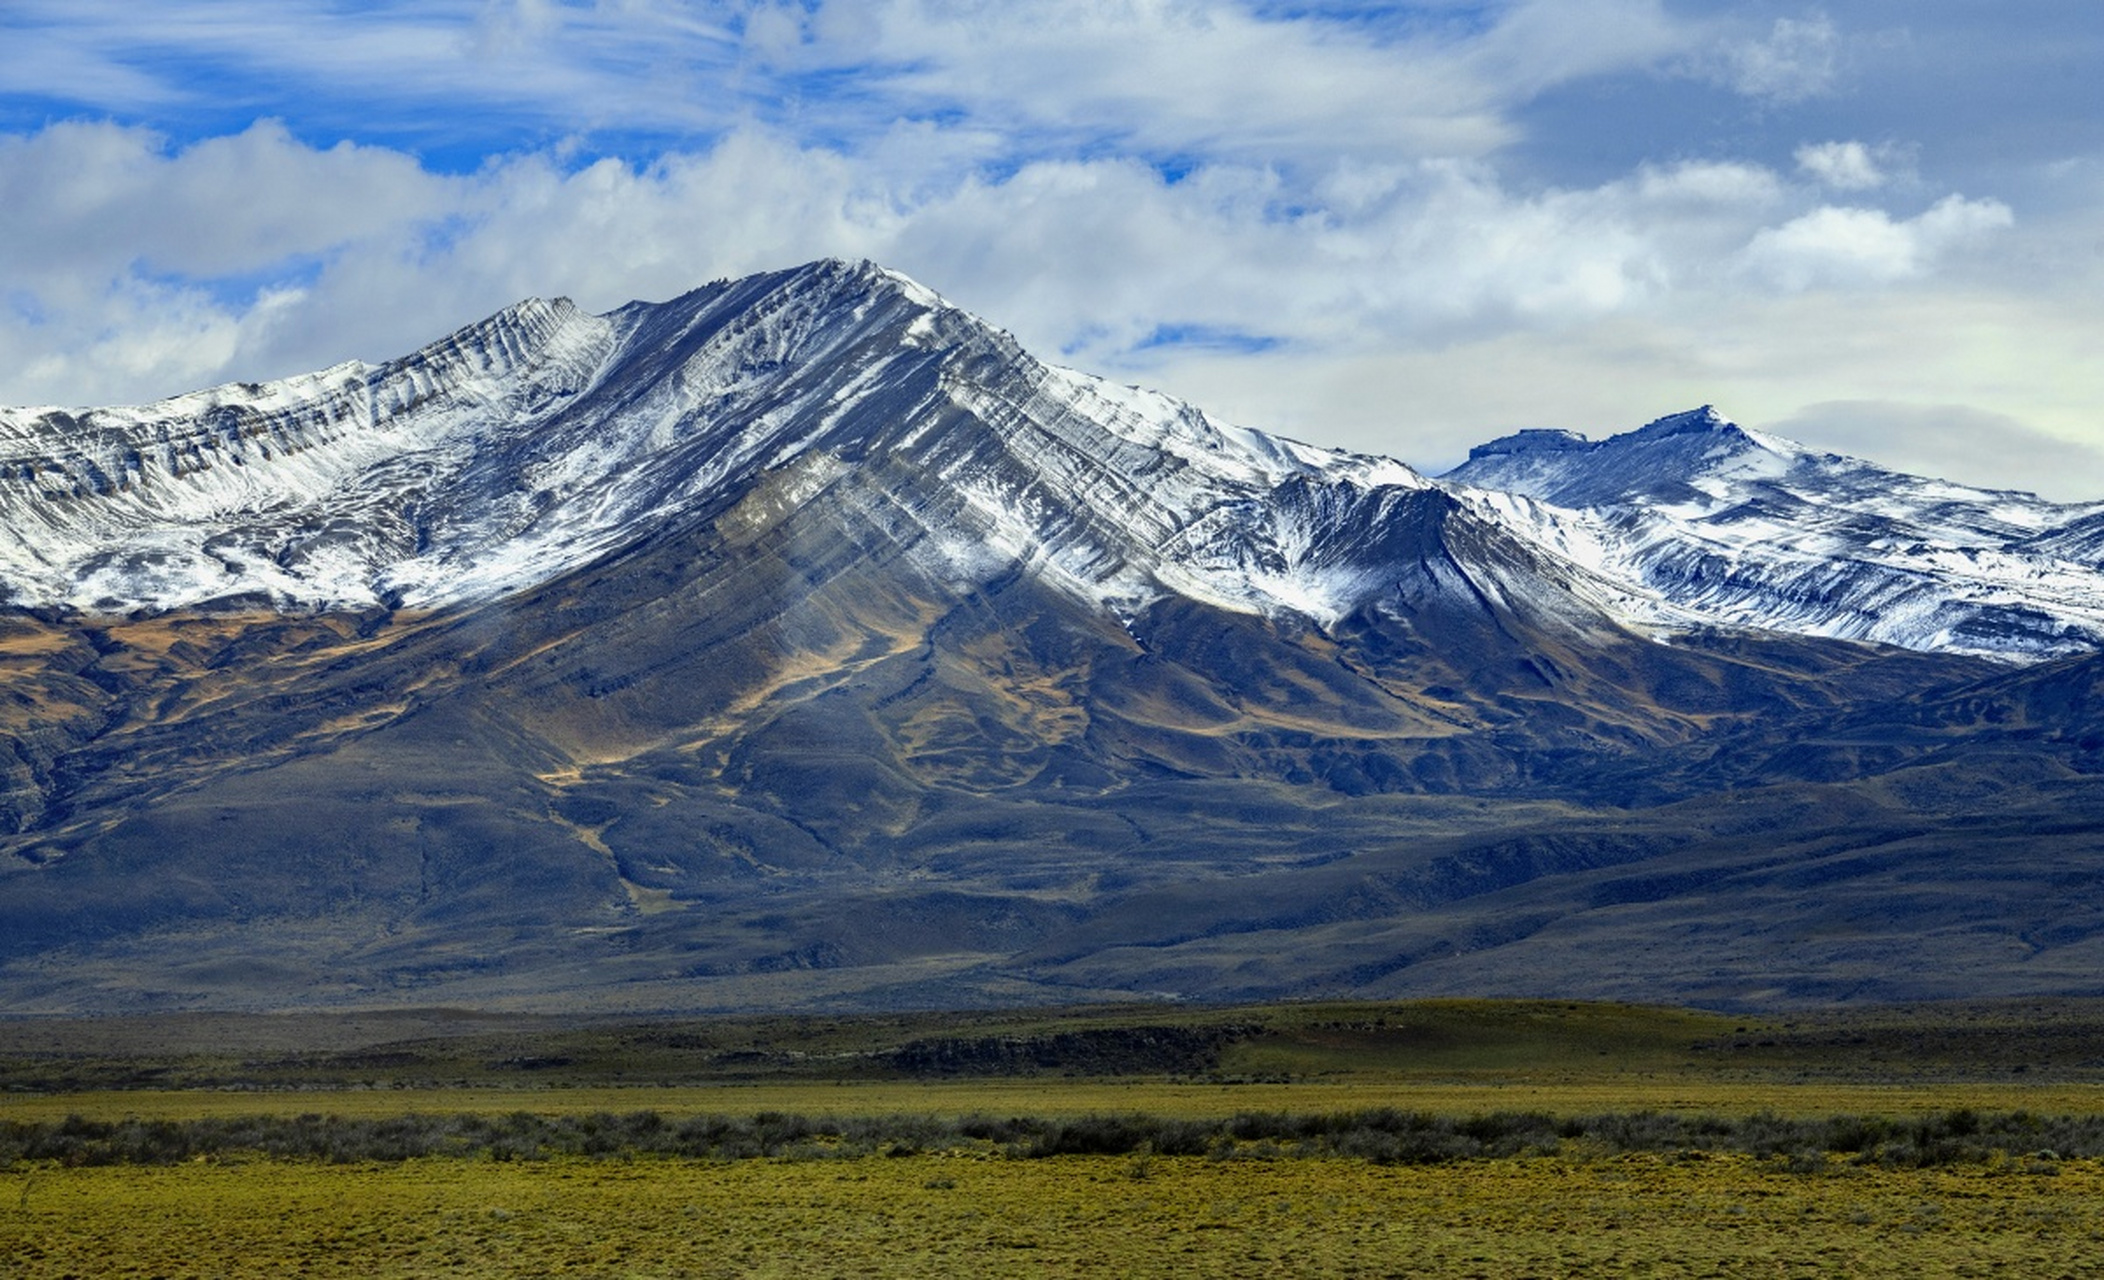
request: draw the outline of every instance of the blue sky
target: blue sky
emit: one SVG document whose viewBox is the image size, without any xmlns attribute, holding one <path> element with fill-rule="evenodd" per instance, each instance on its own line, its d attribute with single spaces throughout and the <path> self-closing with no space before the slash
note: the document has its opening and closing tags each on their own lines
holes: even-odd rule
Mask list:
<svg viewBox="0 0 2104 1280">
<path fill-rule="evenodd" d="M 1747 423 L 1903 467 L 2074 499 L 2104 498 L 2104 202 L 2104 11 L 2091 0 L 1859 0 L 1821 5 L 1655 0 L 980 3 L 976 0 L 684 4 L 675 0 L 207 0 L 142 6 L 116 0 L 9 0 L 0 20 L 0 403 L 110 403 L 401 353 L 523 296 L 568 294 L 594 310 L 825 255 L 868 256 L 905 271 L 1067 364 L 1177 392 L 1230 419 L 1440 469 L 1489 436 L 1534 425 L 1604 434 L 1706 401 Z"/>
</svg>

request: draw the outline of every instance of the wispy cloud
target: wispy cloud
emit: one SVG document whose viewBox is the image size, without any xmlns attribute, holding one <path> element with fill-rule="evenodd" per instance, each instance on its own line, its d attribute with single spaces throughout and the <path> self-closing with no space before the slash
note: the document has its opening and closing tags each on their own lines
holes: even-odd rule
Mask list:
<svg viewBox="0 0 2104 1280">
<path fill-rule="evenodd" d="M 1777 18 L 1770 29 L 1760 37 L 1731 39 L 1716 47 L 1705 61 L 1710 72 L 1742 94 L 1780 104 L 1796 103 L 1835 91 L 1840 77 L 1843 44 L 1840 32 L 1831 19 L 1820 13 L 1801 18 Z"/>
<path fill-rule="evenodd" d="M 1844 191 L 1867 191 L 1883 186 L 1892 178 L 1885 147 L 1876 153 L 1859 141 L 1830 141 L 1800 146 L 1794 154 L 1799 169 L 1827 186 Z"/>
<path fill-rule="evenodd" d="M 0 92 L 129 117 L 150 113 L 174 132 L 214 133 L 261 115 L 296 116 L 320 131 L 411 138 L 505 150 L 595 128 L 682 135 L 726 128 L 741 119 L 750 104 L 734 89 L 740 54 L 738 31 L 686 6 L 644 3 L 570 4 L 440 0 L 354 4 L 307 0 L 219 0 L 215 3 L 141 6 L 104 0 L 21 0 L 0 13 L 0 30 L 12 46 L 39 51 L 70 70 L 63 76 L 43 73 L 27 58 L 10 57 L 0 75 Z"/>
<path fill-rule="evenodd" d="M 20 0 L 0 16 L 9 43 L 44 55 L 0 67 L 0 91 L 117 113 L 158 111 L 212 125 L 246 113 L 306 115 L 364 129 L 479 129 L 492 144 L 539 132 L 676 133 L 704 137 L 755 119 L 818 141 L 853 146 L 904 119 L 962 121 L 1026 154 L 1121 147 L 1156 156 L 1228 156 L 1285 162 L 1341 154 L 1483 155 L 1511 138 L 1500 110 L 1563 79 L 1637 67 L 1674 49 L 1676 37 L 1654 0 L 1561 0 L 1488 6 L 1488 22 L 1390 5 L 1274 12 L 1180 0 L 1077 0 L 1019 6 L 987 0 L 832 0 L 814 4 L 519 0 L 347 4 L 308 0 L 222 0 L 210 5 L 139 6 L 108 0 Z M 433 118 L 433 104 L 472 109 L 472 120 Z"/>
</svg>

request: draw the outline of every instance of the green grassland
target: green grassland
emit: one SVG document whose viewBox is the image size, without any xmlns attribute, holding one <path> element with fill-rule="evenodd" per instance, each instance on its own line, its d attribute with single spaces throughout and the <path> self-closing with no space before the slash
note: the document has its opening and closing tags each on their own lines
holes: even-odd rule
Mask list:
<svg viewBox="0 0 2104 1280">
<path fill-rule="evenodd" d="M 432 1012 L 0 1022 L 0 1275 L 916 1276 L 937 1275 L 2081 1275 L 2104 1248 L 2104 1001 L 1922 1007 L 1766 1017 L 1570 1002 L 1430 1001 L 1196 1009 L 1134 1008 L 633 1022 Z"/>
</svg>

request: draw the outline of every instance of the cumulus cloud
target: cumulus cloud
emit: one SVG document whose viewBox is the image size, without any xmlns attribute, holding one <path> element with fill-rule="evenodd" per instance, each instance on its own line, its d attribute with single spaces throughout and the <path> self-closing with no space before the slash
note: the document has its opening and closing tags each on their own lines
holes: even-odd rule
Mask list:
<svg viewBox="0 0 2104 1280">
<path fill-rule="evenodd" d="M 347 144 L 319 150 L 295 140 L 279 122 L 265 120 L 239 133 L 173 150 L 153 132 L 107 124 L 61 123 L 30 137 L 0 135 L 0 266 L 13 281 L 35 280 L 45 287 L 96 276 L 132 262 L 153 273 L 203 278 L 258 271 L 441 212 L 447 202 L 446 185 L 400 151 Z"/>
<path fill-rule="evenodd" d="M 30 136 L 0 136 L 0 277 L 7 281 L 9 307 L 0 316 L 0 353 L 12 366 L 0 380 L 0 394 L 10 400 L 121 398 L 173 393 L 198 381 L 246 368 L 301 309 L 304 279 L 361 245 L 400 244 L 419 227 L 444 217 L 454 205 L 447 184 L 398 151 L 345 144 L 323 150 L 306 147 L 275 122 L 262 122 L 241 133 L 175 149 L 150 131 L 107 124 L 62 123 Z"/>
<path fill-rule="evenodd" d="M 1970 200 L 1953 194 L 1912 219 L 1898 220 L 1882 209 L 1824 206 L 1755 235 L 1740 259 L 1747 275 L 1791 292 L 1821 285 L 1882 284 L 1919 277 L 1940 258 L 2013 223 L 2013 211 L 1996 200 Z"/>
<path fill-rule="evenodd" d="M 668 153 L 641 167 L 609 158 L 571 169 L 549 153 L 524 153 L 467 175 L 435 173 L 385 147 L 308 147 L 271 122 L 179 149 L 142 130 L 71 124 L 0 142 L 0 255 L 16 304 L 0 321 L 1 400 L 113 401 L 174 392 L 213 378 L 275 376 L 349 357 L 385 358 L 527 295 L 568 293 L 595 310 L 678 293 L 701 281 L 829 255 L 874 257 L 912 273 L 1052 354 L 1107 372 L 1144 372 L 1173 358 L 1161 334 L 1233 335 L 1236 344 L 1346 352 L 1396 344 L 1451 344 L 1514 328 L 1556 327 L 1652 308 L 1689 291 L 1865 286 L 1919 277 L 2011 220 L 2006 206 L 1952 197 L 1910 219 L 1873 208 L 1812 207 L 1784 176 L 1755 164 L 1708 161 L 1652 166 L 1594 187 L 1517 191 L 1482 160 L 1432 159 L 1374 164 L 1340 157 L 1303 182 L 1266 165 L 1217 160 L 1173 176 L 1138 158 L 1042 159 L 998 175 L 958 166 L 954 141 L 927 124 L 905 122 L 858 151 L 812 146 L 778 129 L 749 125 L 700 150 Z"/>
</svg>

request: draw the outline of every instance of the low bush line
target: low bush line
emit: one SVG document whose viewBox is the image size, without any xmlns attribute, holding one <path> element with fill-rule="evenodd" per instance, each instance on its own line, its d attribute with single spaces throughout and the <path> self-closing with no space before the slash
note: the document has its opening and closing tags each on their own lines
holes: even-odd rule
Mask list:
<svg viewBox="0 0 2104 1280">
<path fill-rule="evenodd" d="M 734 1116 L 667 1117 L 655 1111 L 574 1115 L 434 1113 L 371 1120 L 321 1115 L 110 1121 L 71 1116 L 59 1122 L 0 1122 L 0 1164 L 166 1165 L 205 1158 L 252 1156 L 337 1163 L 386 1162 L 437 1156 L 498 1160 L 654 1156 L 717 1160 L 764 1158 L 819 1159 L 968 1151 L 1025 1159 L 1073 1155 L 1202 1155 L 1226 1159 L 1344 1157 L 1386 1164 L 1426 1164 L 1524 1155 L 1713 1152 L 1784 1158 L 1810 1172 L 1836 1157 L 1888 1168 L 1922 1168 L 2026 1158 L 2039 1167 L 2060 1159 L 2104 1157 L 2104 1117 L 1954 1110 L 1921 1118 L 1842 1115 L 1819 1119 L 1639 1112 L 1560 1117 L 1540 1112 L 1499 1112 L 1455 1117 L 1392 1108 L 1328 1113 L 1247 1112 L 1224 1120 L 1189 1120 L 1135 1113 L 1064 1118 L 810 1117 L 772 1112 Z"/>
</svg>

